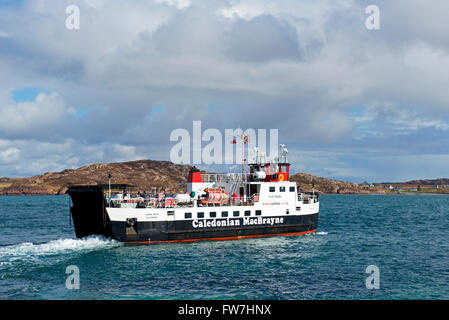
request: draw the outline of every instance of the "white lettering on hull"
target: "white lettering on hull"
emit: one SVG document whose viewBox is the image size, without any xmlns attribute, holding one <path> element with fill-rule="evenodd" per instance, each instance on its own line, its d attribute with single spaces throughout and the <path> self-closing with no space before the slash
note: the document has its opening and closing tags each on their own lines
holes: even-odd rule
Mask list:
<svg viewBox="0 0 449 320">
<path fill-rule="evenodd" d="M 194 219 L 196 220 L 192 220 L 192 224 L 193 228 L 229 227 L 236 226 L 240 226 L 242 220 L 238 219 L 224 219 L 220 220 L 216 219 L 212 220 L 200 220 Z M 245 217 L 242 221 L 243 225 L 267 225 L 284 224 L 284 217 L 268 218 L 256 217 L 258 218 Z"/>
</svg>

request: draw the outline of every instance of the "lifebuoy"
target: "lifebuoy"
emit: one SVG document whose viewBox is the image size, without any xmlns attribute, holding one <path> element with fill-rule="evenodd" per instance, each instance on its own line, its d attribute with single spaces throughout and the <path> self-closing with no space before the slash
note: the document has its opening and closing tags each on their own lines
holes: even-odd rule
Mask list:
<svg viewBox="0 0 449 320">
<path fill-rule="evenodd" d="M 279 181 L 283 181 L 284 179 L 284 175 L 283 174 L 279 174 Z"/>
</svg>

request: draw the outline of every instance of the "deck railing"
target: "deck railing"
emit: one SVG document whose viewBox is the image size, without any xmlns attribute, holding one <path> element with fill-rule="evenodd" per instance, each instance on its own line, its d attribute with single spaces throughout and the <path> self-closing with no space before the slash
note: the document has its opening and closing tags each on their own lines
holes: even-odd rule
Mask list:
<svg viewBox="0 0 449 320">
<path fill-rule="evenodd" d="M 235 183 L 243 181 L 248 181 L 251 175 L 249 174 L 243 174 L 245 175 L 235 173 L 223 174 L 210 174 L 202 173 L 201 176 L 203 182 L 208 183 Z"/>
<path fill-rule="evenodd" d="M 316 203 L 318 199 L 318 195 L 316 193 L 314 194 L 302 193 L 298 193 L 298 201 L 306 204 L 311 203 Z"/>
</svg>

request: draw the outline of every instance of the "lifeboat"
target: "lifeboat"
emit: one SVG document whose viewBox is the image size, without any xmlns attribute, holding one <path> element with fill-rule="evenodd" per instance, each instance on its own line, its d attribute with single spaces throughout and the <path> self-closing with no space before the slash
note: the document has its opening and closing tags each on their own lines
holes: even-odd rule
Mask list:
<svg viewBox="0 0 449 320">
<path fill-rule="evenodd" d="M 206 204 L 226 204 L 229 198 L 227 191 L 220 189 L 210 188 L 206 188 L 205 190 L 206 196 L 205 200 Z"/>
</svg>

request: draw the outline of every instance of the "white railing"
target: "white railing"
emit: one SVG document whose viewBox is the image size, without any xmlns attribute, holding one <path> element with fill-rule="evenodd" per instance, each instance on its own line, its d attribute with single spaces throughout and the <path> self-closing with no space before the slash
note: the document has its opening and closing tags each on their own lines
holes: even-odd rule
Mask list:
<svg viewBox="0 0 449 320">
<path fill-rule="evenodd" d="M 318 199 L 318 198 L 317 194 L 313 194 L 299 193 L 298 196 L 298 200 L 299 202 L 303 202 L 305 204 L 312 203 L 316 203 Z"/>
<path fill-rule="evenodd" d="M 203 182 L 208 183 L 225 183 L 240 182 L 242 181 L 242 177 L 244 181 L 248 181 L 250 177 L 250 174 L 245 174 L 242 176 L 242 174 L 235 173 L 223 174 L 210 174 L 202 173 L 201 176 Z"/>
</svg>

